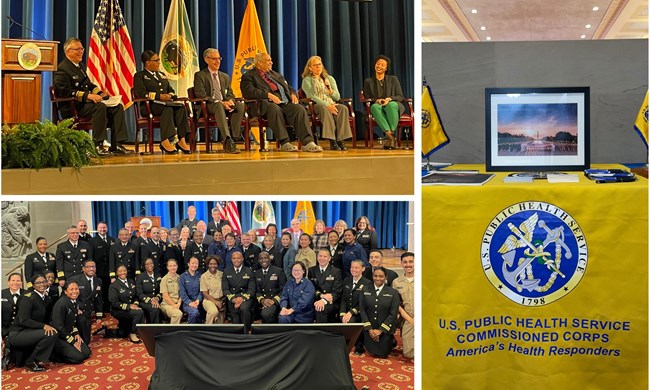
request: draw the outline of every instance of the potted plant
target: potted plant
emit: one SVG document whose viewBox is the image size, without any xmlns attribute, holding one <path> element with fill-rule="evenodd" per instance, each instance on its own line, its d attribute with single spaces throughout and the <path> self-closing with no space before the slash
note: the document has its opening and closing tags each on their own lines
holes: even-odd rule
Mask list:
<svg viewBox="0 0 650 390">
<path fill-rule="evenodd" d="M 66 167 L 73 167 L 79 169 L 92 163 L 91 158 L 100 158 L 97 154 L 91 137 L 86 131 L 75 130 L 72 119 L 61 120 L 57 125 L 49 121 L 44 123 L 38 122 L 19 124 L 12 127 L 4 126 L 2 132 L 2 168 L 31 168 L 35 169 L 55 167 L 59 168 Z"/>
</svg>

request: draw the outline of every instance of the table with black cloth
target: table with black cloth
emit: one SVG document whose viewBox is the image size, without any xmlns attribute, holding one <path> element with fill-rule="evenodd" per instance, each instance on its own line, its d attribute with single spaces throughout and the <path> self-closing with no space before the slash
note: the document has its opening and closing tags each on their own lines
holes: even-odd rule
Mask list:
<svg viewBox="0 0 650 390">
<path fill-rule="evenodd" d="M 150 389 L 210 388 L 227 389 L 295 389 L 299 388 L 320 389 L 355 389 L 345 338 L 341 335 L 318 330 L 297 330 L 268 334 L 235 334 L 221 333 L 207 330 L 181 330 L 155 335 L 155 371 L 151 378 Z"/>
</svg>

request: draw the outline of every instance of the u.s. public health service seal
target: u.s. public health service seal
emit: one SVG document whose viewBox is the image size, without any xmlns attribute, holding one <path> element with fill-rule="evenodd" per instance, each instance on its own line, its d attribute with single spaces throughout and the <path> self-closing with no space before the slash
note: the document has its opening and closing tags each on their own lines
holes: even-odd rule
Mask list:
<svg viewBox="0 0 650 390">
<path fill-rule="evenodd" d="M 563 297 L 575 289 L 586 271 L 588 255 L 586 237 L 575 219 L 565 211 L 552 204 L 534 201 L 528 201 L 512 205 L 499 212 L 491 221 L 485 231 L 481 244 L 481 260 L 484 271 L 489 281 L 496 289 L 515 303 L 526 306 L 539 306 L 549 304 Z"/>
</svg>

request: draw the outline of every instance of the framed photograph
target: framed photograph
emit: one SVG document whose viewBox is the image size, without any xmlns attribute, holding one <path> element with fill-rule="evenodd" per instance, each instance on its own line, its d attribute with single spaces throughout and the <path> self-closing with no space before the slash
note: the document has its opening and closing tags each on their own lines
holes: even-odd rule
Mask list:
<svg viewBox="0 0 650 390">
<path fill-rule="evenodd" d="M 589 87 L 569 87 L 565 88 L 487 88 L 485 92 L 486 136 L 486 171 L 579 171 L 589 168 L 589 111 Z"/>
</svg>

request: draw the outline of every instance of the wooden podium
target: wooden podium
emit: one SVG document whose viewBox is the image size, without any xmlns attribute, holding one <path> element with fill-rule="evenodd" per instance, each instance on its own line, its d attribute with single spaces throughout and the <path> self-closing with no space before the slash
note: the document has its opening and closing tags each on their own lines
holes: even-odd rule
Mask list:
<svg viewBox="0 0 650 390">
<path fill-rule="evenodd" d="M 139 216 L 135 217 L 131 217 L 131 221 L 134 225 L 134 229 L 136 232 L 136 236 L 139 236 L 139 229 L 141 220 L 145 218 L 149 219 L 152 223 L 150 227 L 149 226 L 149 230 L 153 227 L 160 227 L 160 217 L 158 216 Z M 148 230 L 147 236 L 150 238 L 150 234 Z"/>
<path fill-rule="evenodd" d="M 41 98 L 42 94 L 41 79 L 41 73 L 45 71 L 57 71 L 58 41 L 52 41 L 21 39 L 1 39 L 2 58 L 1 69 L 3 74 L 2 81 L 2 123 L 10 125 L 21 123 L 29 123 L 39 120 L 41 115 Z"/>
</svg>

